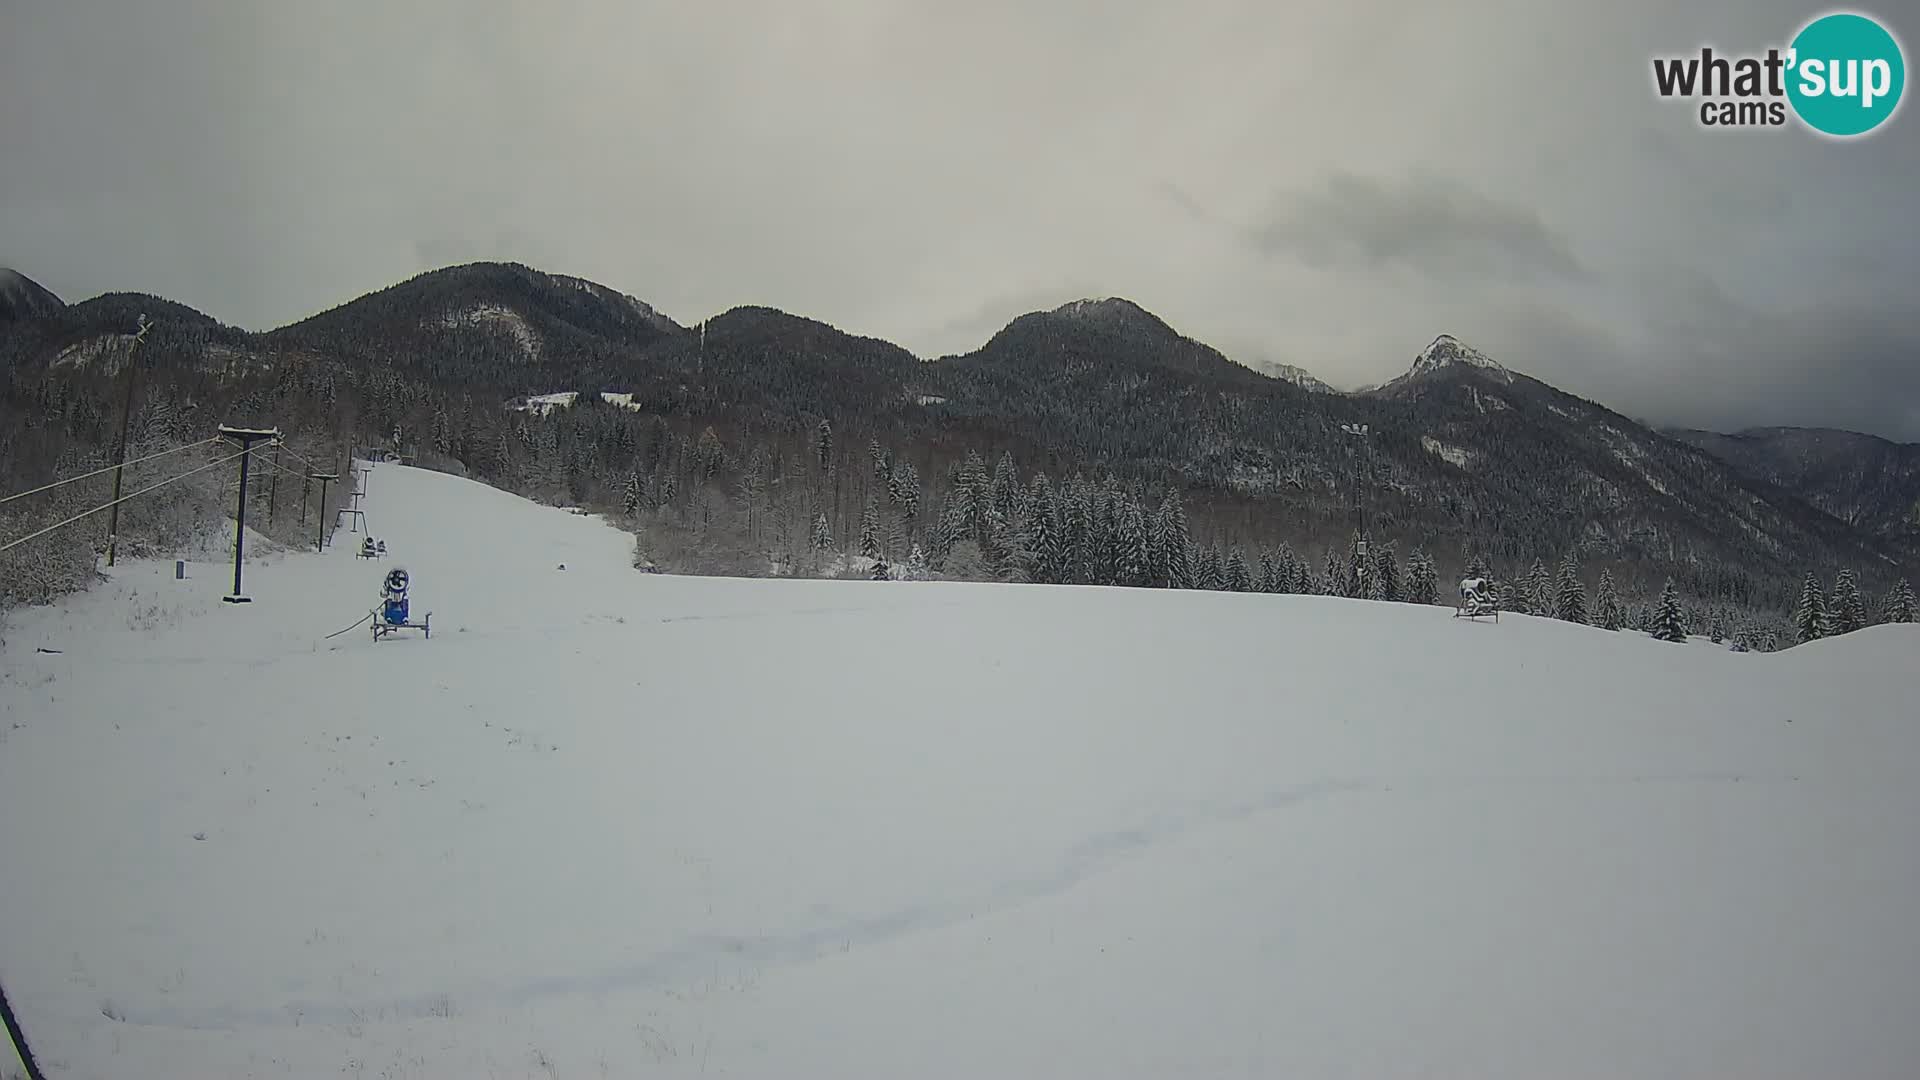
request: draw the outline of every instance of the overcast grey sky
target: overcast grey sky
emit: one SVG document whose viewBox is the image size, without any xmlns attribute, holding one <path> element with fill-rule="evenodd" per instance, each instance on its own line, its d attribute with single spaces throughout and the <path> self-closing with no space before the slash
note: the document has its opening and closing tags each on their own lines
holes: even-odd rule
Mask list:
<svg viewBox="0 0 1920 1080">
<path fill-rule="evenodd" d="M 154 291 L 250 329 L 282 324 L 441 264 L 499 258 L 603 281 L 687 323 L 741 303 L 770 304 L 935 356 L 974 348 L 1014 315 L 1084 296 L 1125 295 L 1234 357 L 1295 363 L 1342 387 L 1389 378 L 1437 333 L 1450 332 L 1520 370 L 1652 421 L 1730 427 L 1767 423 L 1832 424 L 1920 441 L 1920 114 L 1910 105 L 1871 138 L 1839 144 L 1794 128 L 1735 134 L 1702 132 L 1691 107 L 1653 97 L 1651 56 L 1781 44 L 1820 7 L 1773 0 L 1637 0 L 1581 5 L 1522 0 L 1131 3 L 1127 0 L 723 0 L 632 2 L 0 0 L 0 257 L 72 301 L 107 290 Z M 1904 36 L 1910 67 L 1920 34 L 1920 0 L 1882 0 L 1866 8 Z"/>
</svg>

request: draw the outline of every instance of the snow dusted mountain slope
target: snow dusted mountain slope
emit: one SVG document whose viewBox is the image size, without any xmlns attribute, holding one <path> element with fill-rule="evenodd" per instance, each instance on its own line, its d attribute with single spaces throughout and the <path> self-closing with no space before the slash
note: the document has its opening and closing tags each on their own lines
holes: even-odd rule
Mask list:
<svg viewBox="0 0 1920 1080">
<path fill-rule="evenodd" d="M 1383 391 L 1391 391 L 1426 376 L 1459 368 L 1477 369 L 1487 377 L 1500 383 L 1511 384 L 1515 376 L 1510 370 L 1478 350 L 1446 334 L 1441 334 L 1417 356 L 1407 372 L 1377 389 Z"/>
<path fill-rule="evenodd" d="M 60 312 L 65 306 L 58 296 L 18 271 L 0 265 L 0 321 L 41 317 Z"/>
<path fill-rule="evenodd" d="M 307 1076 L 1199 1077 L 1260 1075 L 1896 1077 L 1920 1059 L 1920 952 L 1911 917 L 1920 906 L 1920 790 L 1908 773 L 1920 746 L 1907 675 L 1920 627 L 1883 627 L 1773 655 L 1736 654 L 1516 616 L 1470 625 L 1442 610 L 1311 597 L 979 585 L 690 579 L 637 574 L 624 533 L 457 478 L 382 464 L 369 477 L 368 518 L 433 614 L 433 639 L 327 636 L 367 612 L 386 566 L 353 559 L 353 543 L 249 566 L 250 606 L 221 605 L 227 569 L 130 564 L 67 606 L 17 615 L 0 656 L 0 974 L 49 1073 L 63 1078 Z"/>
<path fill-rule="evenodd" d="M 1698 447 L 1728 463 L 1747 476 L 1780 485 L 1847 522 L 1885 536 L 1920 537 L 1920 444 L 1902 444 L 1855 432 L 1828 429 L 1775 427 L 1750 429 L 1732 435 L 1685 429 L 1670 432 L 1672 437 Z"/>
<path fill-rule="evenodd" d="M 1333 387 L 1299 366 L 1276 361 L 1250 360 L 1244 361 L 1245 365 L 1262 374 L 1289 382 L 1304 389 L 1322 393 L 1340 393 Z"/>
</svg>

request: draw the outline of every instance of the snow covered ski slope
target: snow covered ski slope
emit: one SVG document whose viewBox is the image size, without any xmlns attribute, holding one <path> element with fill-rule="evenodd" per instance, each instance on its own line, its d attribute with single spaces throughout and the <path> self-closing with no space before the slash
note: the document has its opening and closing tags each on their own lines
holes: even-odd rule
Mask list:
<svg viewBox="0 0 1920 1080">
<path fill-rule="evenodd" d="M 1470 625 L 1442 610 L 1307 597 L 919 583 L 704 580 L 635 573 L 624 533 L 455 478 L 383 464 L 369 479 L 368 521 L 391 558 L 361 562 L 347 534 L 325 555 L 288 555 L 248 567 L 249 606 L 222 605 L 223 566 L 126 565 L 94 593 L 15 619 L 0 662 L 0 974 L 51 1077 L 749 1077 L 1910 1077 L 1920 1071 L 1920 730 L 1911 681 L 1920 627 L 1887 626 L 1773 655 L 1731 653 L 1521 617 Z M 367 613 L 390 564 L 411 571 L 414 614 L 433 611 L 434 637 L 325 636 Z"/>
</svg>

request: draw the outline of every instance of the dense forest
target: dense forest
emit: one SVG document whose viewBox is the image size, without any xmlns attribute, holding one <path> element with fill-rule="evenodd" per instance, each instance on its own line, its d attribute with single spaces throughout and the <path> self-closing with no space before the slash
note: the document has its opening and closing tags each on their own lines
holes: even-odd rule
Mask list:
<svg viewBox="0 0 1920 1080">
<path fill-rule="evenodd" d="M 1897 529 L 1863 527 L 1710 452 L 1508 370 L 1444 336 L 1415 359 L 1407 375 L 1370 394 L 1331 394 L 1240 366 L 1125 300 L 1088 301 L 1020 317 L 973 354 L 925 362 L 892 345 L 768 308 L 738 308 L 688 328 L 607 287 L 506 264 L 439 270 L 269 334 L 247 333 L 160 298 L 124 294 L 0 315 L 0 485 L 15 492 L 111 463 L 132 362 L 129 458 L 191 446 L 128 471 L 128 491 L 234 452 L 209 438 L 219 423 L 280 428 L 288 437 L 257 462 L 248 518 L 288 544 L 305 543 L 327 514 L 309 477 L 368 445 L 546 501 L 597 509 L 636 531 L 636 562 L 668 572 L 890 576 L 1330 594 L 1450 604 L 1454 577 L 1471 570 L 1496 579 L 1506 609 L 1656 631 L 1670 583 L 1674 618 L 1692 631 L 1763 649 L 1850 624 L 1853 594 L 1869 595 L 1861 619 L 1897 618 L 1920 544 Z M 232 511 L 232 466 L 219 466 L 122 508 L 120 550 L 163 551 L 212 533 Z M 85 582 L 106 534 L 99 516 L 0 554 L 0 589 L 12 602 L 37 602 Z M 0 544 L 105 501 L 106 476 L 0 505 Z M 1822 582 L 1819 619 L 1805 623 L 1809 580 Z"/>
</svg>

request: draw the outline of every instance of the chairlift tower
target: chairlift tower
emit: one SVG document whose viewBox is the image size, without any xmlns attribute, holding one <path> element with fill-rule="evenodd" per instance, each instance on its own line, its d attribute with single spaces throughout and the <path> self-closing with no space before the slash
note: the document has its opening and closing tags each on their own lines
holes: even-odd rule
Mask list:
<svg viewBox="0 0 1920 1080">
<path fill-rule="evenodd" d="M 278 429 L 244 429 L 222 425 L 218 430 L 220 437 L 237 442 L 243 451 L 239 456 L 239 479 L 236 521 L 233 593 L 222 598 L 224 602 L 236 604 L 251 602 L 242 590 L 242 572 L 246 515 L 247 490 L 251 452 L 256 443 L 281 440 L 282 436 Z"/>
<path fill-rule="evenodd" d="M 1368 538 L 1366 521 L 1365 490 L 1356 471 L 1355 490 L 1355 503 L 1359 529 L 1359 535 L 1356 547 L 1356 570 L 1363 581 L 1367 573 Z M 1367 466 L 1367 479 L 1371 479 L 1370 427 L 1366 424 L 1347 423 L 1341 425 L 1341 430 L 1346 434 L 1354 437 L 1360 441 L 1362 448 L 1360 456 Z"/>
<path fill-rule="evenodd" d="M 319 526 L 319 536 L 317 542 L 317 551 L 324 551 L 328 535 L 324 522 L 324 510 L 327 503 L 328 486 L 339 479 L 338 473 L 313 473 L 309 478 L 320 481 L 321 487 L 319 507 L 320 511 L 316 516 Z"/>
<path fill-rule="evenodd" d="M 365 479 L 367 470 L 356 464 L 350 464 L 350 480 L 352 487 L 347 493 L 349 504 L 339 510 L 335 524 L 338 529 L 338 518 L 343 517 L 347 519 L 350 533 L 356 534 L 360 533 L 365 523 L 364 511 L 361 506 L 361 500 L 365 494 Z"/>
</svg>

